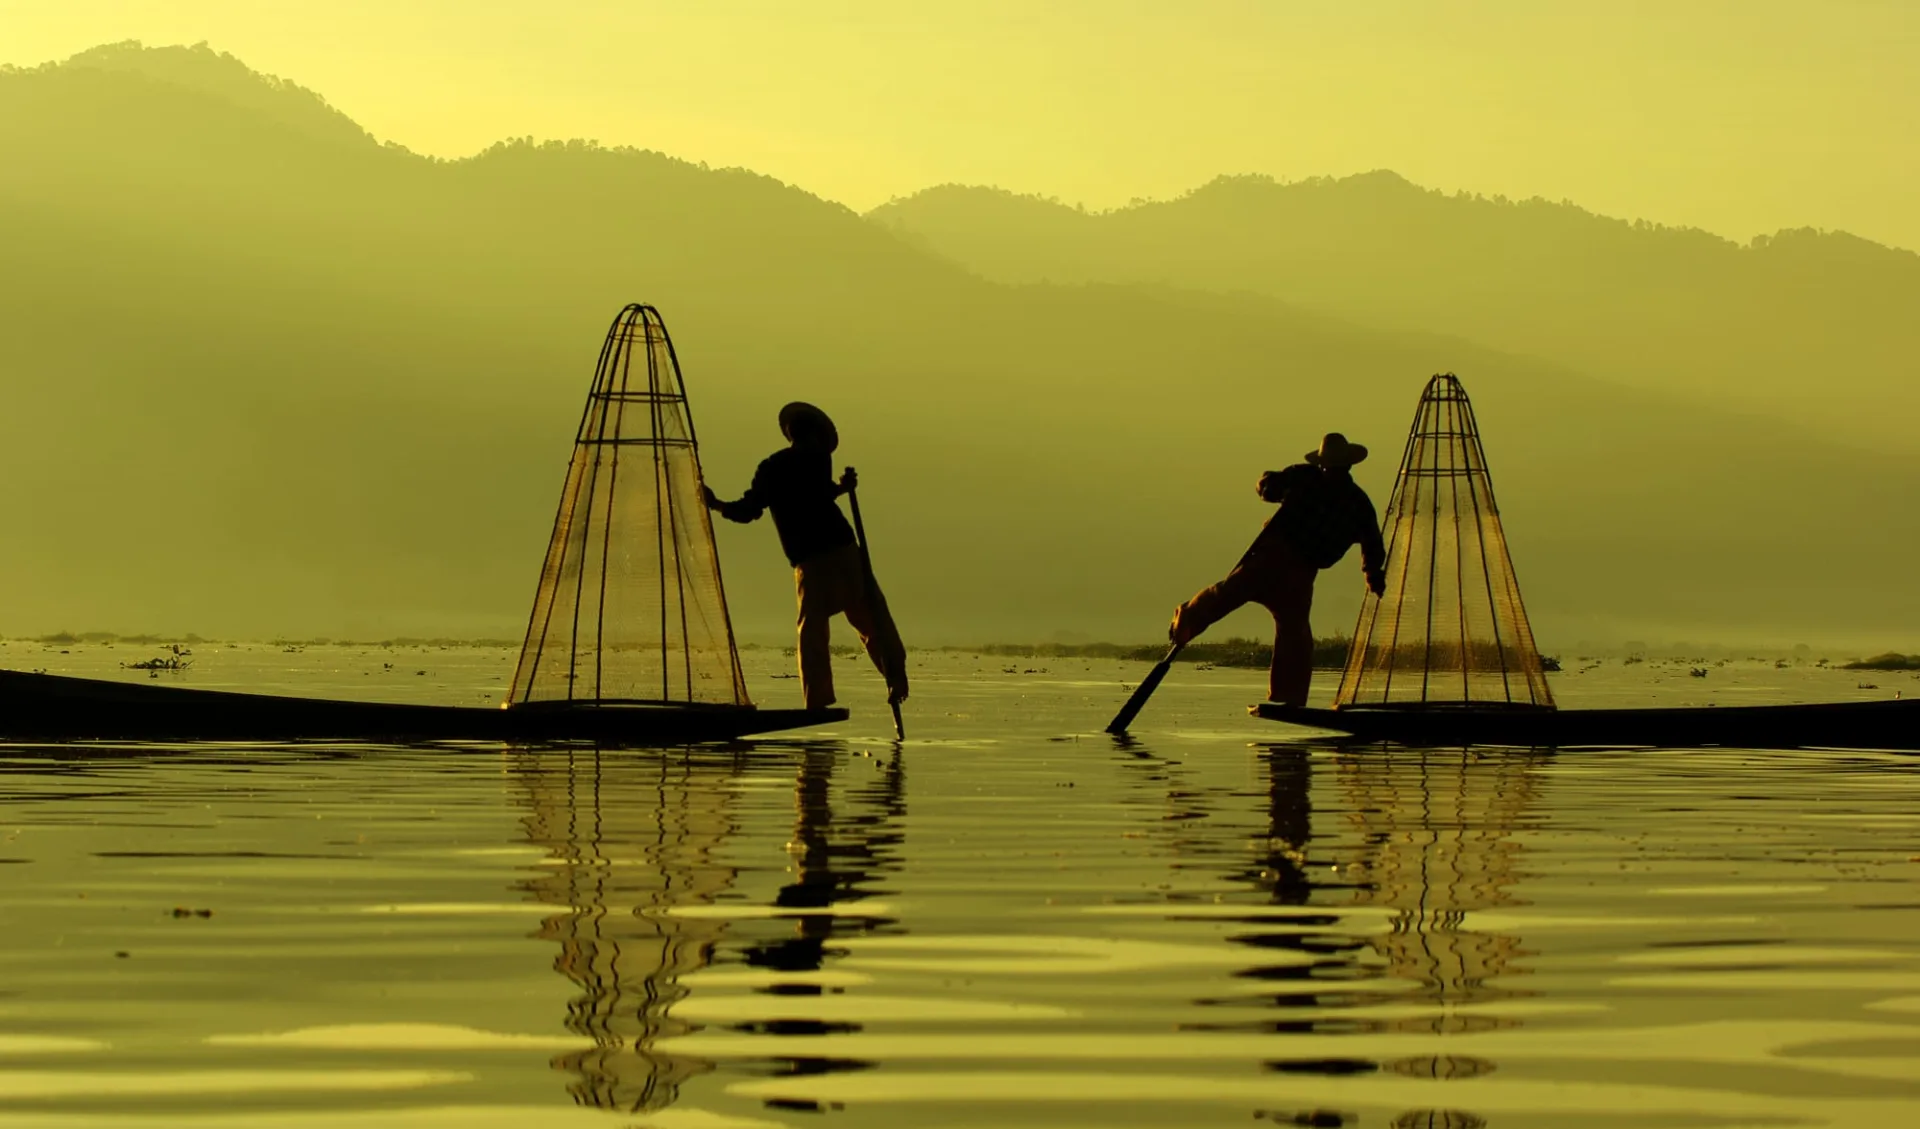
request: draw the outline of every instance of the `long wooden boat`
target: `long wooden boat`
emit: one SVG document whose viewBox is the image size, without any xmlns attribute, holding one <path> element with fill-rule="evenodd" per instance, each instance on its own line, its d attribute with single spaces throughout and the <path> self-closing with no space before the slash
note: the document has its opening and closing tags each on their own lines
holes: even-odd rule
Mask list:
<svg viewBox="0 0 1920 1129">
<path fill-rule="evenodd" d="M 492 741 L 529 743 L 577 741 L 628 747 L 730 740 L 756 734 L 843 721 L 849 716 L 845 709 L 761 709 L 754 706 L 628 703 L 533 703 L 506 709 L 350 701 L 206 690 L 0 670 L 0 741 L 138 740 L 163 742 L 328 740 L 361 742 Z"/>
<path fill-rule="evenodd" d="M 1625 709 L 1560 709 L 1513 706 L 1422 706 L 1324 709 L 1264 703 L 1250 707 L 1250 713 L 1267 720 L 1343 733 L 1356 740 L 1412 745 L 1490 745 L 1528 747 L 1629 746 L 1920 750 L 1920 699 L 1806 704 Z"/>
</svg>

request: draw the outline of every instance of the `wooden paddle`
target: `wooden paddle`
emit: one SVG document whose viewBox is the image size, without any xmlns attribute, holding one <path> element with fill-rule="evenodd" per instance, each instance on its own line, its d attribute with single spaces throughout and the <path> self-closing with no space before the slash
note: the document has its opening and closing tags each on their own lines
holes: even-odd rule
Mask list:
<svg viewBox="0 0 1920 1129">
<path fill-rule="evenodd" d="M 866 593 L 871 613 L 877 622 L 881 617 L 891 618 L 878 591 L 857 498 L 857 489 L 849 489 L 847 493 L 850 505 L 863 572 Z M 900 704 L 891 694 L 891 685 L 896 677 L 905 673 L 897 671 L 887 671 L 890 692 L 889 699 L 897 740 L 904 740 L 904 728 Z M 847 467 L 848 472 L 853 473 L 853 467 Z"/>
<path fill-rule="evenodd" d="M 1115 735 L 1124 734 L 1129 726 L 1165 677 L 1183 647 L 1183 643 L 1172 644 L 1166 655 L 1148 674 L 1106 728 L 1107 733 Z"/>
</svg>

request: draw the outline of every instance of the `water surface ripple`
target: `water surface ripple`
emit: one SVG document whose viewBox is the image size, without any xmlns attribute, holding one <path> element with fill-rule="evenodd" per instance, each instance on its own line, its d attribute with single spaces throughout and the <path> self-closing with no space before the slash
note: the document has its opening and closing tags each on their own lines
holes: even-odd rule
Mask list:
<svg viewBox="0 0 1920 1129">
<path fill-rule="evenodd" d="M 1638 750 L 1342 750 L 1243 717 L 1259 673 L 1180 670 L 1126 743 L 1096 733 L 1136 670 L 1119 664 L 931 655 L 921 663 L 905 747 L 885 741 L 877 700 L 841 731 L 695 751 L 207 746 L 68 749 L 0 745 L 0 1126 L 801 1126 L 1118 1125 L 1511 1126 L 1904 1126 L 1920 1114 L 1920 759 L 1871 753 Z M 498 663 L 475 657 L 467 687 Z"/>
</svg>

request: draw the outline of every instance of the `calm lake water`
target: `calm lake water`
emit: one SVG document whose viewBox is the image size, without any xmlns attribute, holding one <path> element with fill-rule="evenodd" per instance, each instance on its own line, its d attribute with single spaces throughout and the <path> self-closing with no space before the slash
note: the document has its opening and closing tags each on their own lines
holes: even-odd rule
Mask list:
<svg viewBox="0 0 1920 1129">
<path fill-rule="evenodd" d="M 890 742 L 877 676 L 847 660 L 847 726 L 722 749 L 605 752 L 235 745 L 74 750 L 0 745 L 0 1126 L 24 1127 L 964 1126 L 1901 1126 L 1920 1123 L 1920 757 L 1821 752 L 1340 750 L 1245 716 L 1265 672 L 1177 668 L 1124 745 L 1098 734 L 1141 665 L 938 653 L 918 659 L 905 747 Z M 514 658 L 504 650 L 205 646 L 179 684 L 453 702 L 497 700 Z M 1553 682 L 1566 705 L 1808 700 L 1920 693 L 1920 679 L 1736 662 L 1692 679 L 1683 665 L 1568 666 Z M 0 644 L 0 667 L 101 674 L 150 649 Z M 798 701 L 785 655 L 746 653 L 755 696 L 770 706 Z"/>
</svg>

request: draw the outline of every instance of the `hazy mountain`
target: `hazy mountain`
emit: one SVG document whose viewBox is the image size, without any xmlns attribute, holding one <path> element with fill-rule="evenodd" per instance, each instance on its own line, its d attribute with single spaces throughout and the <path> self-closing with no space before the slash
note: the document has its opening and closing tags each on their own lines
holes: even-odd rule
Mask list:
<svg viewBox="0 0 1920 1129">
<path fill-rule="evenodd" d="M 871 217 L 925 247 L 1002 282 L 1158 282 L 1223 291 L 1247 290 L 1370 325 L 1445 333 L 1539 357 L 1604 378 L 1812 424 L 1842 441 L 1920 452 L 1920 256 L 1837 232 L 1783 231 L 1742 246 L 1706 233 L 1601 217 L 1567 203 L 1444 195 L 1384 172 L 1282 185 L 1260 177 L 1221 178 L 1181 198 L 1097 214 L 992 189 L 942 186 L 878 208 Z"/>
<path fill-rule="evenodd" d="M 215 98 L 247 110 L 278 125 L 316 139 L 363 145 L 373 143 L 371 136 L 347 116 L 332 108 L 319 94 L 291 82 L 255 72 L 233 56 L 215 52 L 206 44 L 147 48 L 134 40 L 92 48 L 51 69 L 77 70 L 90 69 L 143 76 Z"/>
<path fill-rule="evenodd" d="M 711 483 L 733 495 L 779 439 L 772 416 L 787 398 L 814 399 L 840 420 L 843 460 L 858 465 L 876 560 L 910 641 L 1043 637 L 1061 628 L 1130 639 L 1158 633 L 1173 605 L 1228 568 L 1269 511 L 1251 495 L 1258 472 L 1293 461 L 1331 427 L 1375 447 L 1359 478 L 1383 503 L 1416 395 L 1430 371 L 1456 370 L 1476 397 L 1522 577 L 1546 645 L 1584 635 L 1902 639 L 1920 606 L 1905 564 L 1920 547 L 1920 464 L 1813 438 L 1798 427 L 1618 385 L 1453 337 L 1365 328 L 1266 298 L 1143 285 L 991 284 L 841 207 L 756 174 L 577 144 L 504 144 L 466 161 L 433 161 L 331 125 L 324 102 L 284 83 L 232 84 L 233 61 L 198 49 L 151 60 L 116 47 L 117 66 L 82 63 L 0 74 L 0 481 L 0 630 L 111 629 L 260 634 L 518 633 L 524 622 L 581 402 L 607 321 L 630 299 L 661 307 L 685 366 Z M 776 638 L 791 630 L 792 582 L 767 524 L 721 530 L 734 621 L 748 634 Z M 1349 561 L 1323 579 L 1319 628 L 1345 630 L 1357 605 L 1358 565 Z"/>
</svg>

